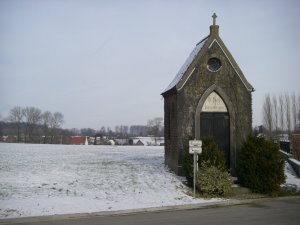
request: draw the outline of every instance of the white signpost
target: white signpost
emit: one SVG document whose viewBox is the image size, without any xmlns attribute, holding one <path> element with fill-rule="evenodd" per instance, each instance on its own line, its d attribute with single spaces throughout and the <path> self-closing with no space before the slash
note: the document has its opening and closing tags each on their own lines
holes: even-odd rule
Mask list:
<svg viewBox="0 0 300 225">
<path fill-rule="evenodd" d="M 190 140 L 189 143 L 189 153 L 194 155 L 194 165 L 193 163 L 194 170 L 194 174 L 193 178 L 194 178 L 193 182 L 193 186 L 194 196 L 195 198 L 196 181 L 196 171 L 198 166 L 197 161 L 197 154 L 201 154 L 202 152 L 202 141 L 200 140 Z"/>
</svg>

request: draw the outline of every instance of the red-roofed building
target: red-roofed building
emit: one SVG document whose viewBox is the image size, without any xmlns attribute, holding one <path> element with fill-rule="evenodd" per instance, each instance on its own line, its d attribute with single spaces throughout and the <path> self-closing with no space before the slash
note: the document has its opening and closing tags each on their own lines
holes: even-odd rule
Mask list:
<svg viewBox="0 0 300 225">
<path fill-rule="evenodd" d="M 77 145 L 88 145 L 88 137 L 86 136 L 72 136 L 70 140 L 70 144 Z"/>
</svg>

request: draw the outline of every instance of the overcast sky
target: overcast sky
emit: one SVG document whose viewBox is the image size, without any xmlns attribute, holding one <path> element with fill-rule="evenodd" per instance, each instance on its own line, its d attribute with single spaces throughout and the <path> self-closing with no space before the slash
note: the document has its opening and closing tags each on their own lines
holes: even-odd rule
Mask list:
<svg viewBox="0 0 300 225">
<path fill-rule="evenodd" d="M 212 23 L 211 15 L 215 12 L 218 16 L 217 23 L 220 27 L 220 36 L 247 78 L 256 90 L 253 94 L 253 125 L 262 124 L 262 102 L 266 93 L 277 94 L 286 92 L 299 94 L 300 76 L 299 70 L 300 58 L 300 1 L 285 0 L 277 1 L 273 0 L 241 1 L 220 0 L 210 1 L 164 1 L 122 0 L 118 1 L 56 0 L 41 0 L 37 1 L 23 0 L 0 0 L 0 114 L 4 117 L 8 115 L 9 110 L 15 106 L 35 106 L 42 110 L 59 111 L 65 116 L 65 128 L 80 128 L 89 127 L 97 129 L 104 126 L 146 124 L 148 119 L 159 116 L 163 118 L 163 100 L 160 95 L 172 80 L 196 44 L 209 33 L 209 27 Z"/>
</svg>

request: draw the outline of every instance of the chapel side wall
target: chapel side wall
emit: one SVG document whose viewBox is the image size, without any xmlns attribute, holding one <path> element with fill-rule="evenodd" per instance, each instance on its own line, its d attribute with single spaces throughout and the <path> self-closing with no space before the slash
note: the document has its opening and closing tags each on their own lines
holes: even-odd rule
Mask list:
<svg viewBox="0 0 300 225">
<path fill-rule="evenodd" d="M 178 119 L 178 148 L 180 152 L 179 157 L 179 165 L 182 165 L 184 152 L 183 147 L 183 140 L 195 135 L 195 116 L 197 105 L 206 90 L 213 85 L 218 86 L 226 95 L 230 101 L 232 109 L 230 110 L 235 114 L 230 116 L 230 141 L 231 167 L 233 167 L 233 173 L 235 173 L 236 162 L 238 157 L 238 152 L 247 136 L 247 135 L 251 133 L 252 127 L 252 101 L 251 92 L 247 90 L 241 79 L 238 76 L 236 72 L 220 48 L 220 47 L 214 44 L 202 58 L 195 65 L 195 71 L 193 74 L 178 93 Z M 206 63 L 210 57 L 218 57 L 222 62 L 222 68 L 217 72 L 211 72 L 207 70 Z"/>
<path fill-rule="evenodd" d="M 167 96 L 165 96 L 164 101 L 165 102 L 164 106 L 164 110 L 165 114 L 164 113 L 165 137 L 165 164 L 172 170 L 176 173 L 178 173 L 178 159 L 177 138 L 177 95 L 174 93 Z"/>
</svg>

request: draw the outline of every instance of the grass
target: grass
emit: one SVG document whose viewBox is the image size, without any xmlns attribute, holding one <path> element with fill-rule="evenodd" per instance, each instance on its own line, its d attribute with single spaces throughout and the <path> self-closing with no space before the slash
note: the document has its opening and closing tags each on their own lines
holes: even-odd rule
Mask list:
<svg viewBox="0 0 300 225">
<path fill-rule="evenodd" d="M 269 195 L 257 193 L 252 192 L 250 189 L 243 187 L 238 186 L 234 187 L 230 195 L 222 197 L 222 198 L 235 199 L 241 200 L 246 199 L 254 199 L 272 197 L 279 197 L 296 196 L 300 196 L 300 191 L 296 186 L 290 185 L 288 186 L 283 186 L 279 192 L 269 194 Z M 203 194 L 196 190 L 195 197 L 198 198 L 202 198 L 206 199 L 213 198 L 213 196 L 208 196 L 207 194 L 203 195 Z M 194 196 L 192 187 L 186 186 L 187 192 L 186 190 L 186 194 L 193 197 Z"/>
</svg>

